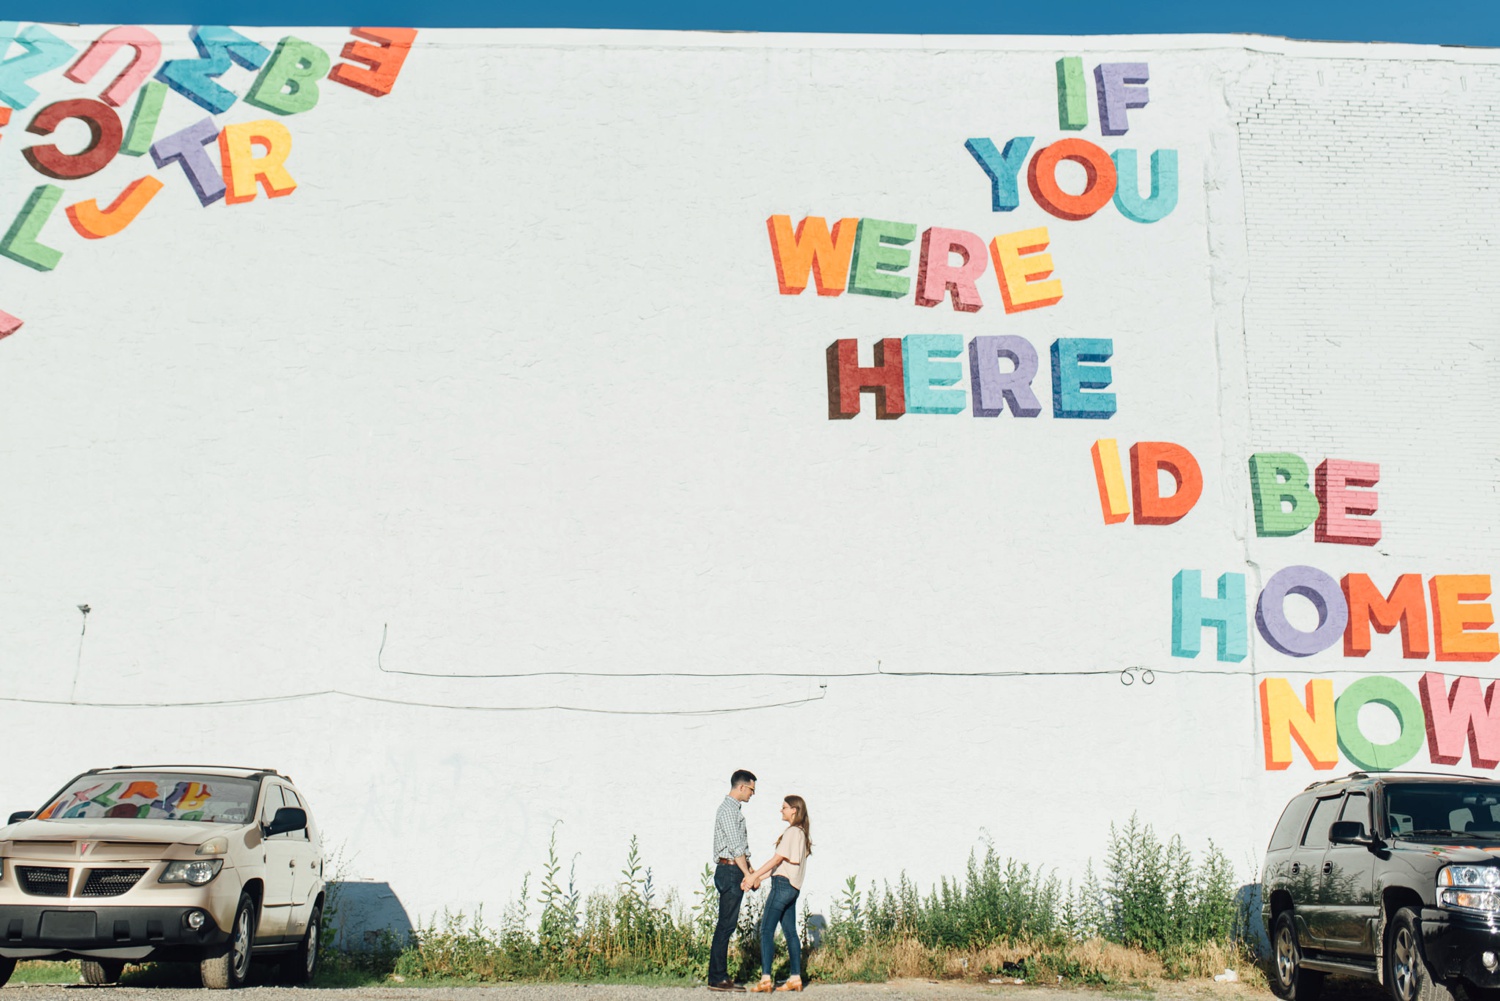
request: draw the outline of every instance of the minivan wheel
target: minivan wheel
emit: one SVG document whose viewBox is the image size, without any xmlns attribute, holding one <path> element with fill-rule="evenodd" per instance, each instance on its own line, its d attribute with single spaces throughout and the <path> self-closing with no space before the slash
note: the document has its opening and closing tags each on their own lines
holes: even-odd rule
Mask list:
<svg viewBox="0 0 1500 1001">
<path fill-rule="evenodd" d="M 204 987 L 211 989 L 230 989 L 242 987 L 248 978 L 252 953 L 256 920 L 254 903 L 248 894 L 242 894 L 236 910 L 228 940 L 205 951 L 200 963 L 200 976 Z"/>
<path fill-rule="evenodd" d="M 1273 925 L 1271 965 L 1268 979 L 1273 993 L 1286 1001 L 1315 1001 L 1322 990 L 1324 975 L 1320 972 L 1303 969 L 1301 951 L 1292 910 L 1288 909 L 1278 915 Z"/>
<path fill-rule="evenodd" d="M 321 941 L 321 905 L 315 905 L 311 913 L 307 929 L 296 951 L 288 955 L 281 962 L 281 980 L 287 984 L 306 984 L 311 982 L 316 974 Z"/>
<path fill-rule="evenodd" d="M 118 983 L 124 970 L 125 962 L 121 960 L 104 960 L 83 960 L 79 963 L 84 982 L 91 985 L 106 985 Z"/>
<path fill-rule="evenodd" d="M 1455 1001 L 1451 989 L 1435 976 L 1427 962 L 1422 942 L 1420 921 L 1416 909 L 1404 907 L 1397 911 L 1389 926 L 1386 950 L 1386 980 L 1395 1001 Z"/>
</svg>

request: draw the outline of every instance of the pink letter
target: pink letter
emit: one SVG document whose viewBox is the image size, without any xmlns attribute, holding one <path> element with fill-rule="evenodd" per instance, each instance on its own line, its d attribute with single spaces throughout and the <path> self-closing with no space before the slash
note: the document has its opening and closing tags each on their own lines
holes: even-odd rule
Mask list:
<svg viewBox="0 0 1500 1001">
<path fill-rule="evenodd" d="M 1327 459 L 1316 468 L 1315 489 L 1321 507 L 1315 528 L 1315 541 L 1360 545 L 1373 545 L 1380 540 L 1382 531 L 1381 521 L 1369 517 L 1377 511 L 1378 493 L 1361 488 L 1373 487 L 1379 480 L 1379 464 L 1335 459 Z M 1350 515 L 1366 516 L 1356 518 Z"/>
<path fill-rule="evenodd" d="M 954 308 L 959 311 L 976 312 L 983 306 L 975 283 L 987 267 L 986 247 L 983 239 L 970 232 L 934 227 L 923 232 L 919 272 L 915 301 L 920 306 L 935 306 L 942 301 L 946 293 L 951 292 Z M 953 265 L 950 258 L 955 252 L 963 258 L 962 264 Z"/>
<path fill-rule="evenodd" d="M 1466 737 L 1473 767 L 1494 768 L 1500 763 L 1500 707 L 1495 705 L 1495 682 L 1482 693 L 1479 679 L 1465 676 L 1457 678 L 1444 697 L 1444 675 L 1429 671 L 1419 680 L 1419 689 L 1426 718 L 1430 757 L 1434 764 L 1455 765 L 1461 760 Z"/>
<path fill-rule="evenodd" d="M 79 83 L 88 83 L 120 47 L 128 46 L 134 49 L 133 59 L 100 96 L 105 103 L 113 107 L 121 107 L 147 79 L 160 61 L 161 43 L 151 32 L 139 27 L 123 26 L 108 30 L 91 44 L 81 57 L 65 73 L 66 78 Z"/>
</svg>

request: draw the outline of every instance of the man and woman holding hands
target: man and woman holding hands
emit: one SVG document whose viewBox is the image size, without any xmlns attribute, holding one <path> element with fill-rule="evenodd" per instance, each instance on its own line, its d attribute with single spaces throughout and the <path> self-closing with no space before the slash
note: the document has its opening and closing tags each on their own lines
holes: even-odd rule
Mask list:
<svg viewBox="0 0 1500 1001">
<path fill-rule="evenodd" d="M 740 807 L 754 795 L 756 776 L 744 769 L 733 772 L 730 791 L 717 810 L 714 830 L 715 884 L 719 894 L 719 913 L 710 951 L 708 987 L 716 991 L 738 991 L 742 989 L 729 978 L 727 956 L 729 943 L 736 929 L 744 892 L 757 889 L 769 875 L 771 886 L 761 920 L 762 980 L 749 988 L 751 992 L 802 991 L 801 948 L 796 929 L 795 910 L 811 848 L 807 807 L 800 795 L 784 796 L 780 816 L 787 825 L 773 845 L 771 858 L 757 869 L 751 869 L 747 831 Z M 778 925 L 782 928 L 790 959 L 790 978 L 778 988 L 772 977 L 775 932 Z"/>
</svg>

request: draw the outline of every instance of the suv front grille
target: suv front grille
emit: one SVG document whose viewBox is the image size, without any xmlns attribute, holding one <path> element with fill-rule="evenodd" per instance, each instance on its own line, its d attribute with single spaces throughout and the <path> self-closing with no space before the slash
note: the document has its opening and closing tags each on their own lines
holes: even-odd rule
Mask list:
<svg viewBox="0 0 1500 1001">
<path fill-rule="evenodd" d="M 23 891 L 31 895 L 68 896 L 70 870 L 65 868 L 26 866 L 17 866 L 16 871 L 19 883 Z"/>
<path fill-rule="evenodd" d="M 92 869 L 80 894 L 85 897 L 96 897 L 117 896 L 124 893 L 137 883 L 147 870 L 143 868 L 119 868 L 115 869 Z"/>
</svg>

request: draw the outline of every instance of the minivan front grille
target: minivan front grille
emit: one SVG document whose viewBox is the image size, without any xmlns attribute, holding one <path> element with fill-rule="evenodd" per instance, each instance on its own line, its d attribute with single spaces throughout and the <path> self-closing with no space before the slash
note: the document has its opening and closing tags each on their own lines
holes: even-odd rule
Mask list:
<svg viewBox="0 0 1500 1001">
<path fill-rule="evenodd" d="M 26 866 L 16 866 L 17 878 L 22 889 L 26 894 L 48 896 L 68 896 L 70 870 L 65 868 Z"/>
<path fill-rule="evenodd" d="M 85 897 L 104 897 L 121 895 L 135 885 L 146 872 L 145 868 L 118 868 L 114 869 L 92 869 L 80 894 Z"/>
</svg>

